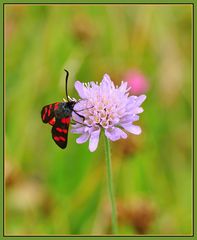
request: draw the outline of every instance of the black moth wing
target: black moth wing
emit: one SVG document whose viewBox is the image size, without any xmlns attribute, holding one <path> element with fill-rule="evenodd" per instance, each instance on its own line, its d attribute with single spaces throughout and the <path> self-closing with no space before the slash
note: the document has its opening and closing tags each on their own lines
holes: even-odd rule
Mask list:
<svg viewBox="0 0 197 240">
<path fill-rule="evenodd" d="M 55 102 L 57 103 L 50 104 L 43 107 L 41 111 L 41 116 L 42 120 L 44 123 L 48 123 L 52 125 L 54 125 L 55 121 L 55 110 L 57 109 L 60 102 Z"/>
<path fill-rule="evenodd" d="M 59 147 L 63 149 L 66 148 L 67 144 L 68 134 L 69 125 L 70 121 L 70 117 L 65 117 L 67 118 L 56 118 L 56 121 L 52 128 L 51 133 L 52 131 L 52 137 L 55 142 Z"/>
</svg>

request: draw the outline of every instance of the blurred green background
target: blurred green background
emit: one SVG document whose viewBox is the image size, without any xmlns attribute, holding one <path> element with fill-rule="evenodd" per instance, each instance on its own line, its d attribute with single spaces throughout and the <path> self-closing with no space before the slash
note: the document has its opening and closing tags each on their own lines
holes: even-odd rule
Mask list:
<svg viewBox="0 0 197 240">
<path fill-rule="evenodd" d="M 78 98 L 74 86 L 75 80 L 86 81 L 101 81 L 103 74 L 108 73 L 117 85 L 124 79 L 125 74 L 134 69 L 141 72 L 150 88 L 146 91 L 147 99 L 143 105 L 145 111 L 140 116 L 139 124 L 144 132 L 139 136 L 130 135 L 128 139 L 112 143 L 112 165 L 118 212 L 119 234 L 192 234 L 192 197 L 191 120 L 192 58 L 192 5 L 49 5 L 5 5 L 5 54 L 6 88 L 6 144 L 5 177 L 6 190 L 5 201 L 5 234 L 107 234 L 111 232 L 110 210 L 106 180 L 106 174 L 103 144 L 101 139 L 97 152 L 93 153 L 88 152 L 88 143 L 79 145 L 75 142 L 77 135 L 70 133 L 68 146 L 66 150 L 59 149 L 51 138 L 50 127 L 41 123 L 40 110 L 44 105 L 58 101 L 65 97 L 64 82 L 64 67 L 70 71 L 69 87 L 69 95 Z"/>
</svg>

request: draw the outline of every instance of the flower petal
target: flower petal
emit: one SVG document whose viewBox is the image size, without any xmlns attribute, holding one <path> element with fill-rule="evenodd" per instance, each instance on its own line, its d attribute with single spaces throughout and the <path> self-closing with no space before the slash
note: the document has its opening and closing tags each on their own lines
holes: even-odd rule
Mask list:
<svg viewBox="0 0 197 240">
<path fill-rule="evenodd" d="M 89 150 L 92 152 L 94 152 L 97 148 L 99 140 L 100 131 L 100 127 L 98 130 L 92 132 L 90 136 L 89 145 Z"/>
<path fill-rule="evenodd" d="M 117 89 L 120 91 L 124 93 L 126 92 L 127 88 L 127 82 L 122 82 L 119 88 Z"/>
<path fill-rule="evenodd" d="M 145 110 L 141 107 L 138 107 L 130 109 L 126 112 L 129 114 L 138 114 L 143 112 Z"/>
<path fill-rule="evenodd" d="M 101 88 L 104 92 L 107 91 L 109 92 L 110 90 L 114 90 L 115 88 L 114 84 L 111 80 L 109 75 L 108 74 L 104 74 L 101 84 Z"/>
<path fill-rule="evenodd" d="M 111 83 L 111 80 L 109 75 L 108 74 L 104 74 L 102 81 L 105 81 Z"/>
<path fill-rule="evenodd" d="M 128 102 L 127 109 L 132 109 L 140 106 L 145 100 L 146 99 L 146 95 L 140 95 L 139 97 L 134 96 L 130 96 L 128 99 Z"/>
<path fill-rule="evenodd" d="M 83 84 L 79 81 L 76 81 L 75 84 L 75 89 L 76 89 L 78 93 L 81 98 L 86 98 L 86 94 L 85 93 L 86 89 Z"/>
<path fill-rule="evenodd" d="M 146 95 L 141 95 L 137 98 L 136 105 L 136 106 L 140 106 L 145 100 L 146 99 Z"/>
<path fill-rule="evenodd" d="M 137 135 L 141 134 L 141 128 L 138 126 L 130 124 L 122 124 L 122 127 L 129 132 L 134 134 Z"/>
<path fill-rule="evenodd" d="M 79 144 L 81 144 L 85 142 L 89 139 L 89 135 L 90 136 L 88 132 L 85 133 L 80 136 L 80 137 L 76 139 L 76 142 Z"/>
<path fill-rule="evenodd" d="M 138 115 L 134 115 L 130 114 L 131 115 L 125 115 L 125 116 L 121 118 L 120 123 L 120 125 L 125 124 L 129 124 L 135 121 L 138 121 L 139 120 L 139 116 Z"/>
<path fill-rule="evenodd" d="M 85 133 L 84 129 L 85 127 L 80 124 L 76 124 L 75 126 L 73 123 L 71 131 L 73 133 L 82 134 L 84 131 Z"/>
<path fill-rule="evenodd" d="M 120 139 L 121 138 L 125 139 L 127 138 L 127 134 L 119 128 L 113 127 L 115 128 L 109 128 L 105 130 L 105 134 L 107 137 L 108 138 L 112 141 L 115 141 Z"/>
</svg>

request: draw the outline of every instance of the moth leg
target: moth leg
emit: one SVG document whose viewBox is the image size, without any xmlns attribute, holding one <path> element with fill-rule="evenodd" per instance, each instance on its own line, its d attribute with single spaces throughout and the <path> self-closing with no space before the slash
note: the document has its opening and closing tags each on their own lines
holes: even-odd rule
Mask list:
<svg viewBox="0 0 197 240">
<path fill-rule="evenodd" d="M 77 111 L 73 109 L 74 112 L 80 117 L 84 120 L 85 120 L 85 117 L 78 113 L 79 112 L 89 109 L 93 108 L 94 106 L 87 108 L 79 110 L 80 111 Z"/>
<path fill-rule="evenodd" d="M 73 119 L 71 120 L 75 122 L 73 123 L 72 121 L 71 124 L 78 123 L 82 125 L 90 128 L 92 126 L 89 126 L 83 123 L 81 123 Z"/>
<path fill-rule="evenodd" d="M 73 109 L 73 113 L 74 111 L 75 113 L 76 114 L 83 119 L 84 122 L 85 118 L 85 117 L 80 114 Z"/>
<path fill-rule="evenodd" d="M 93 108 L 95 106 L 93 106 L 88 108 L 82 109 L 76 112 L 79 112 Z M 72 110 L 75 111 L 77 110 Z"/>
</svg>

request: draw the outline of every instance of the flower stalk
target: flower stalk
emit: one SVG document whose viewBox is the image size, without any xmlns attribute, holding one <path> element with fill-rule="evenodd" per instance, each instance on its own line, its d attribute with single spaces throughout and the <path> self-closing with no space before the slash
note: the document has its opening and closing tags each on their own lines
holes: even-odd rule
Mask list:
<svg viewBox="0 0 197 240">
<path fill-rule="evenodd" d="M 115 200 L 113 185 L 112 171 L 111 160 L 111 156 L 110 143 L 108 138 L 104 135 L 105 149 L 106 166 L 107 170 L 107 176 L 108 188 L 111 205 L 112 217 L 112 233 L 116 234 L 118 230 L 117 219 L 116 207 Z"/>
</svg>

